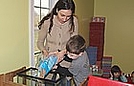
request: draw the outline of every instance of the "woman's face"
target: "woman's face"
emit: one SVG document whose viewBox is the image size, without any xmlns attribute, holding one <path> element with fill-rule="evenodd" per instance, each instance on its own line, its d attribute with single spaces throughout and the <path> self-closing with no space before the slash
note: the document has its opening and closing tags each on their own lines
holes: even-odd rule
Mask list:
<svg viewBox="0 0 134 86">
<path fill-rule="evenodd" d="M 72 14 L 72 11 L 70 10 L 59 10 L 57 16 L 58 19 L 61 24 L 62 24 L 68 21 L 70 18 Z"/>
</svg>

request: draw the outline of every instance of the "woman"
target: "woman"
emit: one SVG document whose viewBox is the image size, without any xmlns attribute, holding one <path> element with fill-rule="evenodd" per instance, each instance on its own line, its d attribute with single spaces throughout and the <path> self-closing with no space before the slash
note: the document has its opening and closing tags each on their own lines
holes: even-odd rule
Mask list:
<svg viewBox="0 0 134 86">
<path fill-rule="evenodd" d="M 74 0 L 58 0 L 51 12 L 47 15 L 39 22 L 39 26 L 38 26 L 40 30 L 39 29 L 38 37 L 37 46 L 42 52 L 45 56 L 47 56 L 53 53 L 53 52 L 60 51 L 59 53 L 59 57 L 63 57 L 63 55 L 64 55 L 66 51 L 65 49 L 66 43 L 69 39 L 71 37 L 78 34 L 78 22 L 76 16 L 74 15 L 75 11 L 75 5 L 73 1 Z M 45 46 L 44 44 L 45 41 Z"/>
</svg>

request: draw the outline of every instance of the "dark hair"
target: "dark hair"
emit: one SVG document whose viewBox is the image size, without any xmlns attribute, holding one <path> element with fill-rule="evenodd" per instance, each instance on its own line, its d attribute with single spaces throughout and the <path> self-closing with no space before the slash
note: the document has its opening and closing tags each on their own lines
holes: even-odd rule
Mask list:
<svg viewBox="0 0 134 86">
<path fill-rule="evenodd" d="M 134 70 L 133 72 L 130 74 L 134 74 Z"/>
<path fill-rule="evenodd" d="M 119 66 L 115 65 L 111 68 L 111 73 L 120 72 L 121 72 L 121 68 L 120 70 Z"/>
<path fill-rule="evenodd" d="M 43 18 L 39 23 L 38 28 L 41 29 L 41 25 L 45 22 L 43 21 L 50 19 L 49 34 L 51 31 L 51 29 L 53 25 L 53 16 L 56 15 L 57 15 L 57 11 L 62 10 L 62 9 L 65 10 L 71 10 L 72 12 L 72 16 L 71 14 L 70 21 L 71 27 L 69 31 L 73 31 L 74 33 L 74 24 L 73 19 L 74 21 L 73 16 L 75 15 L 73 15 L 75 12 L 75 5 L 73 0 L 58 0 L 58 1 L 55 5 L 51 12 L 44 17 Z"/>
<path fill-rule="evenodd" d="M 114 75 L 114 73 L 118 73 L 116 72 L 121 73 L 121 70 L 119 66 L 115 65 L 113 67 L 112 65 L 111 72 L 113 76 L 113 80 L 115 78 Z M 121 81 L 120 77 L 118 77 L 118 80 Z"/>
<path fill-rule="evenodd" d="M 77 55 L 81 53 L 82 51 L 83 53 L 86 47 L 85 42 L 85 41 L 83 37 L 79 35 L 75 35 L 69 39 L 66 45 L 66 50 L 71 53 L 77 54 Z"/>
</svg>

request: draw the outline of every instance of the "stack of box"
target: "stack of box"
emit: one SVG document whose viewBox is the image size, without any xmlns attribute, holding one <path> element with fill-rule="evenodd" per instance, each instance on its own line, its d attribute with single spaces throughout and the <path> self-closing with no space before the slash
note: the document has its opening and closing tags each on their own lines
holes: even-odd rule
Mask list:
<svg viewBox="0 0 134 86">
<path fill-rule="evenodd" d="M 106 18 L 104 17 L 92 17 L 92 19 L 90 23 L 89 32 L 90 32 L 89 35 L 89 46 L 97 47 L 97 59 L 96 64 L 100 69 L 101 67 L 102 62 L 104 47 L 104 41 L 105 27 L 105 22 Z"/>
<path fill-rule="evenodd" d="M 105 23 L 103 22 L 91 22 L 90 24 L 90 28 L 89 33 L 90 31 L 89 36 L 90 36 L 89 39 L 89 46 L 97 47 L 97 61 L 101 61 L 103 56 L 104 42 L 104 35 Z"/>
<path fill-rule="evenodd" d="M 97 47 L 94 47 L 90 46 L 86 48 L 87 54 L 88 54 L 89 62 L 90 65 L 96 65 L 97 57 Z"/>
<path fill-rule="evenodd" d="M 104 56 L 102 59 L 102 67 L 103 73 L 102 77 L 107 78 L 111 77 L 110 76 L 110 74 L 112 63 L 112 56 Z"/>
</svg>

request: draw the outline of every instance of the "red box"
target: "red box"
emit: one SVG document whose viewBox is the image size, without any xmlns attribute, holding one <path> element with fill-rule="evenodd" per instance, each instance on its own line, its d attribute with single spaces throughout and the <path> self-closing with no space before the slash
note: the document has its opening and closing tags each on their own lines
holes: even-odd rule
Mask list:
<svg viewBox="0 0 134 86">
<path fill-rule="evenodd" d="M 117 81 L 112 80 L 99 77 L 93 76 L 89 76 L 88 80 L 89 78 L 88 82 L 88 86 L 134 86 L 134 85 L 130 84 Z"/>
</svg>

